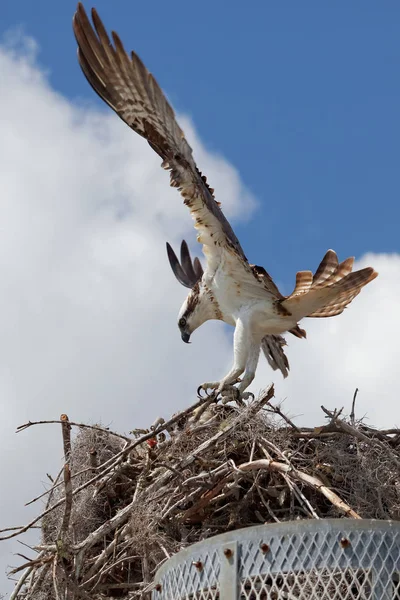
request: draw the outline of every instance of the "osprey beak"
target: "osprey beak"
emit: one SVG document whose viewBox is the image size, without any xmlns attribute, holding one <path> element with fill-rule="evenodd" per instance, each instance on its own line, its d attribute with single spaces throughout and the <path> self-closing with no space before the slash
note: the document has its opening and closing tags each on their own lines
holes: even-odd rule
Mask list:
<svg viewBox="0 0 400 600">
<path fill-rule="evenodd" d="M 190 343 L 190 334 L 183 332 L 181 333 L 181 337 L 183 341 L 183 342 L 188 343 Z"/>
</svg>

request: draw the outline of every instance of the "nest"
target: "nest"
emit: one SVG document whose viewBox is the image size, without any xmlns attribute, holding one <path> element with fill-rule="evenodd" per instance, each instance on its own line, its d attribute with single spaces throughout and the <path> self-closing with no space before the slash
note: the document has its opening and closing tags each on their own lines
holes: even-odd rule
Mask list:
<svg viewBox="0 0 400 600">
<path fill-rule="evenodd" d="M 284 415 L 279 406 L 272 404 L 273 390 L 272 386 L 256 400 L 236 405 L 217 403 L 213 396 L 199 402 L 166 422 L 161 418 L 148 430 L 136 430 L 128 438 L 102 427 L 71 423 L 64 414 L 60 420 L 64 442 L 65 466 L 48 491 L 46 508 L 34 521 L 2 538 L 18 535 L 41 522 L 42 542 L 33 548 L 36 556 L 12 572 L 25 570 L 15 589 L 13 598 L 28 600 L 57 600 L 61 598 L 89 598 L 93 600 L 108 598 L 149 598 L 158 566 L 173 554 L 193 543 L 226 531 L 258 524 L 289 520 L 330 517 L 400 519 L 400 431 L 396 429 L 384 431 L 375 430 L 355 420 L 354 414 L 346 421 L 338 411 L 324 410 L 329 422 L 316 429 L 299 428 Z M 71 428 L 76 425 L 78 434 L 71 441 Z M 28 422 L 20 430 L 38 423 Z"/>
</svg>

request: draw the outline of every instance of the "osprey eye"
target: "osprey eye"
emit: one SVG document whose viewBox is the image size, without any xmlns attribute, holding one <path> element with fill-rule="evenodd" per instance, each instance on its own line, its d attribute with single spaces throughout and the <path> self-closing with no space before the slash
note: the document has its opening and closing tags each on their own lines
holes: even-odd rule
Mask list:
<svg viewBox="0 0 400 600">
<path fill-rule="evenodd" d="M 185 327 L 186 323 L 186 319 L 185 318 L 181 318 L 179 321 L 178 325 L 182 328 Z"/>
</svg>

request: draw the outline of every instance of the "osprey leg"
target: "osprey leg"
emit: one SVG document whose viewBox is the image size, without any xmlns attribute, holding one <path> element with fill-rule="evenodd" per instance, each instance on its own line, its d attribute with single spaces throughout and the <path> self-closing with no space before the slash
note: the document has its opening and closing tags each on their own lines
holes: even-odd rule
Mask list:
<svg viewBox="0 0 400 600">
<path fill-rule="evenodd" d="M 254 341 L 250 349 L 249 356 L 247 361 L 244 375 L 241 382 L 239 383 L 238 388 L 239 392 L 241 393 L 251 384 L 254 379 L 256 370 L 258 363 L 260 352 L 260 344 Z"/>
<path fill-rule="evenodd" d="M 254 371 L 258 361 L 259 351 L 259 344 L 255 344 L 251 334 L 249 322 L 246 314 L 238 318 L 236 322 L 236 326 L 234 334 L 234 362 L 232 368 L 220 382 L 204 383 L 201 387 L 206 390 L 209 389 L 217 389 L 217 394 L 222 392 L 226 387 L 236 383 L 249 364 L 249 377 L 252 370 Z M 253 373 L 251 380 L 255 377 Z"/>
</svg>

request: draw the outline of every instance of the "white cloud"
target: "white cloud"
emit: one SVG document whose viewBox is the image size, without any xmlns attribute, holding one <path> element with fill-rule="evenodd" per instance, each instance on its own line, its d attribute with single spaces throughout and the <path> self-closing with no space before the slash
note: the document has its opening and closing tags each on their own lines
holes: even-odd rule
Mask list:
<svg viewBox="0 0 400 600">
<path fill-rule="evenodd" d="M 90 107 L 74 105 L 53 91 L 35 63 L 35 44 L 29 41 L 0 50 L 2 93 L 0 97 L 0 345 L 0 386 L 2 407 L 0 476 L 4 492 L 0 500 L 1 527 L 23 523 L 40 508 L 23 509 L 23 503 L 39 493 L 46 472 L 54 473 L 61 463 L 61 437 L 57 427 L 36 428 L 15 436 L 15 427 L 30 419 L 56 419 L 65 411 L 73 421 L 101 421 L 123 431 L 150 424 L 158 415 L 166 416 L 195 399 L 195 386 L 203 380 L 219 377 L 232 349 L 222 326 L 213 327 L 211 344 L 209 325 L 197 333 L 195 342 L 188 347 L 181 342 L 176 323 L 177 312 L 187 292 L 177 283 L 167 263 L 165 240 L 178 245 L 183 237 L 194 243 L 195 234 L 189 214 L 176 191 L 168 187 L 169 175 L 160 168 L 160 158 L 109 111 L 99 112 Z M 240 182 L 237 172 L 224 159 L 205 150 L 188 118 L 183 121 L 201 168 L 205 170 L 229 216 L 237 216 L 244 202 L 249 215 L 256 203 Z M 17 543 L 0 544 L 3 565 L 20 562 L 8 553 L 21 551 Z"/>
<path fill-rule="evenodd" d="M 27 42 L 17 50 L 8 48 L 0 51 L 2 86 L 0 101 L 0 399 L 2 407 L 0 476 L 3 491 L 0 501 L 1 527 L 25 523 L 39 508 L 23 509 L 23 503 L 39 493 L 45 472 L 55 473 L 61 463 L 61 435 L 56 426 L 45 426 L 14 435 L 16 426 L 30 419 L 56 419 L 65 411 L 72 420 L 101 421 L 123 431 L 147 425 L 160 414 L 166 415 L 194 400 L 195 386 L 202 381 L 220 377 L 231 363 L 231 340 L 222 324 L 208 323 L 196 333 L 192 346 L 182 344 L 176 326 L 176 315 L 186 292 L 175 280 L 167 264 L 164 241 L 179 244 L 183 237 L 194 241 L 193 225 L 176 192 L 168 187 L 168 175 L 159 166 L 160 161 L 145 143 L 112 114 L 74 105 L 53 91 L 34 61 L 35 44 Z M 288 352 L 293 370 L 285 383 L 261 361 L 254 391 L 275 379 L 277 399 L 287 397 L 286 409 L 312 424 L 321 422 L 320 404 L 349 407 L 355 386 L 360 388 L 358 414 L 367 412 L 375 426 L 400 422 L 397 400 L 397 343 L 400 321 L 392 316 L 400 295 L 400 256 L 369 255 L 361 263 L 373 265 L 381 274 L 341 317 L 330 320 L 311 320 L 307 323 L 308 341 L 290 340 Z M 201 144 L 190 121 L 182 119 L 200 166 L 207 174 L 228 216 L 250 215 L 255 203 L 232 167 L 224 159 L 209 153 Z M 2 565 L 20 562 L 9 554 L 21 550 L 16 542 L 0 545 Z"/>
</svg>

